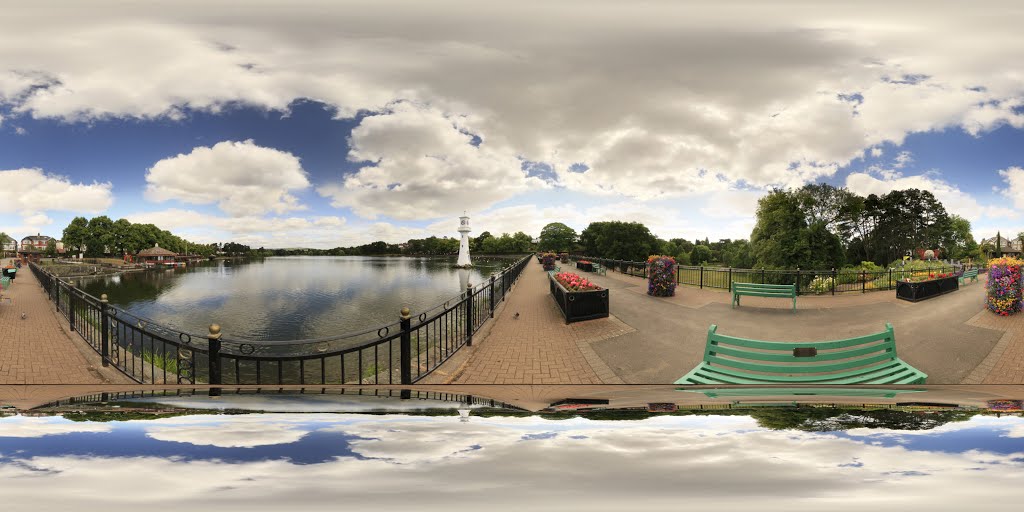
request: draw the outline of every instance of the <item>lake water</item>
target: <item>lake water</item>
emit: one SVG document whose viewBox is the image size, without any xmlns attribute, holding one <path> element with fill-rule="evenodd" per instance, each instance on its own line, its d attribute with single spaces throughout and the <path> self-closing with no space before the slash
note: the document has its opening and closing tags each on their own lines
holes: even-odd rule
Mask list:
<svg viewBox="0 0 1024 512">
<path fill-rule="evenodd" d="M 184 269 L 155 270 L 79 281 L 81 289 L 95 296 L 106 293 L 110 303 L 165 326 L 191 333 L 205 334 L 211 322 L 219 324 L 226 338 L 260 340 L 289 340 L 325 337 L 356 331 L 397 321 L 401 307 L 408 307 L 415 313 L 431 308 L 459 295 L 467 283 L 478 284 L 513 261 L 475 261 L 473 270 L 455 269 L 455 258 L 370 257 L 349 256 L 333 257 L 296 257 L 267 258 L 248 262 L 220 261 L 200 264 Z"/>
</svg>

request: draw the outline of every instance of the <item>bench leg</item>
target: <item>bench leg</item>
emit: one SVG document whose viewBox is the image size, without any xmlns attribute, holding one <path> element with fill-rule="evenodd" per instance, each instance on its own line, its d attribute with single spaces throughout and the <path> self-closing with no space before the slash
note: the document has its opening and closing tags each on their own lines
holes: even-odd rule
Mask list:
<svg viewBox="0 0 1024 512">
<path fill-rule="evenodd" d="M 793 300 L 793 309 L 792 309 L 795 314 L 796 308 L 796 297 L 794 297 Z"/>
</svg>

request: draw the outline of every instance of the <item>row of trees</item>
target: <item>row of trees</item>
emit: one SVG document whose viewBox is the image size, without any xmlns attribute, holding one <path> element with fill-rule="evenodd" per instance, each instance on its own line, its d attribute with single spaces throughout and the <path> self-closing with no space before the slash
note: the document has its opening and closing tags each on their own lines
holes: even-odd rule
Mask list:
<svg viewBox="0 0 1024 512">
<path fill-rule="evenodd" d="M 106 255 L 121 256 L 125 254 L 134 254 L 141 250 L 158 244 L 162 247 L 174 252 L 209 256 L 216 253 L 217 244 L 196 244 L 175 235 L 152 224 L 134 224 L 123 218 L 115 221 L 106 216 L 99 216 L 91 219 L 76 216 L 63 231 L 62 238 L 66 252 L 74 254 L 82 252 L 88 257 L 101 257 Z"/>
<path fill-rule="evenodd" d="M 660 239 L 641 223 L 610 221 L 594 222 L 578 234 L 566 224 L 556 222 L 546 225 L 541 232 L 539 250 L 566 252 L 574 251 L 603 258 L 640 261 L 652 254 L 674 255 L 680 264 L 700 265 L 713 264 L 738 268 L 785 268 L 830 269 L 869 262 L 885 266 L 918 249 L 939 249 L 944 258 L 961 259 L 967 258 L 984 259 L 991 247 L 980 247 L 972 237 L 970 221 L 949 213 L 930 191 L 916 189 L 896 190 L 886 194 L 863 197 L 844 189 L 825 184 L 812 184 L 796 189 L 776 189 L 759 200 L 756 223 L 749 240 L 723 239 L 713 243 L 708 240 Z"/>
<path fill-rule="evenodd" d="M 918 249 L 940 249 L 944 257 L 955 259 L 983 256 L 973 238 L 969 221 L 956 215 L 950 215 L 930 191 L 915 189 L 897 190 L 881 195 L 871 194 L 864 198 L 845 189 L 823 184 L 811 184 L 795 190 L 775 190 L 759 200 L 756 225 L 751 235 L 750 246 L 754 266 L 768 268 L 806 268 L 825 269 L 868 261 L 881 265 L 887 265 Z"/>
<path fill-rule="evenodd" d="M 230 255 L 246 254 L 256 256 L 315 255 L 341 256 L 346 255 L 393 255 L 397 254 L 439 256 L 458 254 L 461 239 L 457 238 L 431 236 L 423 239 L 410 239 L 404 244 L 393 244 L 381 241 L 350 247 L 337 247 L 329 249 L 251 249 L 247 246 L 231 243 L 224 245 L 223 251 Z M 470 237 L 470 252 L 480 254 L 520 254 L 534 251 L 532 240 L 527 234 L 520 232 L 512 234 L 504 233 L 499 236 L 495 236 L 486 231 L 477 237 Z"/>
</svg>

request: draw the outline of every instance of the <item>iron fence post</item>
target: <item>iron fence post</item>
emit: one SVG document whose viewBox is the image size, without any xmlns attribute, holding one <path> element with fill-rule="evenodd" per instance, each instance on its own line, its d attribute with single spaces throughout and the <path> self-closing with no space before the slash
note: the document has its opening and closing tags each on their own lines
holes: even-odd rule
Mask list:
<svg viewBox="0 0 1024 512">
<path fill-rule="evenodd" d="M 100 301 L 101 323 L 101 351 L 102 367 L 109 367 L 109 327 L 108 298 L 107 294 L 101 294 Z"/>
<path fill-rule="evenodd" d="M 729 267 L 728 272 L 728 288 L 731 292 L 732 288 L 731 286 L 732 284 L 732 267 Z"/>
<path fill-rule="evenodd" d="M 761 277 L 761 284 L 765 284 L 765 270 L 766 269 L 762 268 Z"/>
<path fill-rule="evenodd" d="M 836 268 L 832 267 L 832 274 L 831 293 L 834 297 L 837 281 L 837 273 Z"/>
<path fill-rule="evenodd" d="M 888 270 L 888 289 L 892 289 L 892 275 L 893 269 L 891 266 Z"/>
<path fill-rule="evenodd" d="M 400 326 L 401 330 L 400 349 L 400 384 L 412 384 L 411 374 L 412 370 L 411 359 L 411 315 L 408 307 L 403 307 L 400 313 Z"/>
<path fill-rule="evenodd" d="M 493 273 L 490 278 L 490 289 L 489 293 L 490 303 L 490 318 L 494 318 L 494 311 L 495 307 L 494 298 L 494 291 L 495 277 Z"/>
<path fill-rule="evenodd" d="M 799 295 L 800 291 L 800 267 L 797 267 L 796 272 L 796 284 L 795 286 L 796 290 L 796 294 Z"/>
<path fill-rule="evenodd" d="M 220 360 L 221 344 L 221 327 L 217 324 L 212 324 L 209 326 L 208 343 L 208 365 L 209 383 L 212 385 L 218 385 L 222 384 L 222 376 Z M 209 396 L 213 397 L 222 395 L 220 387 L 211 387 L 209 390 Z"/>
<path fill-rule="evenodd" d="M 74 305 L 73 300 L 75 296 L 74 289 L 74 284 L 70 282 L 68 284 L 67 296 L 68 294 L 68 313 L 69 323 L 71 331 L 75 331 L 76 318 Z"/>
<path fill-rule="evenodd" d="M 466 309 L 466 324 L 467 346 L 472 346 L 473 330 L 473 289 L 472 284 L 467 284 L 466 293 L 466 300 L 467 304 Z"/>
<path fill-rule="evenodd" d="M 866 293 L 866 270 L 862 269 L 862 293 Z"/>
<path fill-rule="evenodd" d="M 703 288 L 704 276 L 704 268 L 701 264 L 700 269 L 699 288 L 701 289 Z"/>
</svg>

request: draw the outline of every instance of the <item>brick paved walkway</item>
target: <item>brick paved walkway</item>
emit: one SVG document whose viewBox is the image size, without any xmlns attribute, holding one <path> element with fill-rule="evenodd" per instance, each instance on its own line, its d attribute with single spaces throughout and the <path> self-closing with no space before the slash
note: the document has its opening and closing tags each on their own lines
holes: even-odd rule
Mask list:
<svg viewBox="0 0 1024 512">
<path fill-rule="evenodd" d="M 622 382 L 594 352 L 589 344 L 635 331 L 632 327 L 612 317 L 567 325 L 549 293 L 548 278 L 538 262 L 533 261 L 525 270 L 495 321 L 488 335 L 479 340 L 474 340 L 474 346 L 462 349 L 471 351 L 467 360 L 448 382 L 462 384 L 614 384 Z"/>
<path fill-rule="evenodd" d="M 1024 314 L 1019 314 L 1008 317 L 1000 317 L 987 310 L 982 310 L 967 323 L 1004 332 L 997 344 L 985 359 L 962 383 L 967 384 L 1024 384 Z"/>
<path fill-rule="evenodd" d="M 73 339 L 61 324 L 64 319 L 57 314 L 28 267 L 22 267 L 11 287 L 3 292 L 5 297 L 13 298 L 13 305 L 0 305 L 0 384 L 94 384 L 130 382 L 111 369 L 100 369 L 100 358 L 75 334 Z"/>
</svg>

